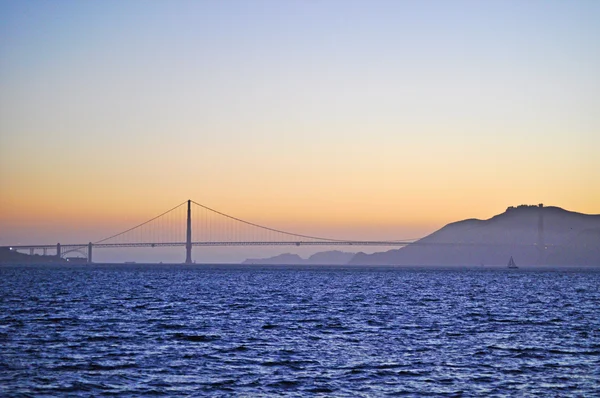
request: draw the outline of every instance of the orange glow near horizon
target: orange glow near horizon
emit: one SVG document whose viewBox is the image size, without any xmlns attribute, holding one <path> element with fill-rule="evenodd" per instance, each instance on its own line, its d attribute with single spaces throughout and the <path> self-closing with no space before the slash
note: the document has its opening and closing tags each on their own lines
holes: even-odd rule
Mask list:
<svg viewBox="0 0 600 398">
<path fill-rule="evenodd" d="M 400 239 L 421 237 L 438 229 L 448 223 L 468 218 L 487 219 L 504 211 L 506 207 L 523 203 L 536 204 L 545 201 L 535 200 L 515 200 L 505 203 L 483 203 L 457 199 L 452 201 L 438 202 L 431 200 L 410 201 L 406 198 L 398 203 L 390 199 L 377 201 L 375 205 L 368 205 L 366 200 L 348 200 L 348 196 L 343 196 L 338 203 L 331 197 L 323 197 L 316 205 L 313 198 L 280 198 L 278 202 L 268 197 L 250 196 L 252 201 L 229 197 L 221 204 L 205 203 L 211 208 L 254 223 L 295 233 L 345 239 Z M 179 204 L 166 197 L 156 197 L 150 200 L 142 198 L 128 199 L 91 195 L 88 191 L 86 195 L 48 196 L 41 202 L 34 200 L 19 200 L 4 196 L 0 202 L 0 226 L 18 231 L 20 235 L 26 234 L 28 230 L 71 231 L 83 230 L 92 235 L 84 239 L 100 239 L 110 234 L 117 233 L 143 222 Z M 569 210 L 596 215 L 594 201 L 572 200 L 572 206 L 561 206 Z M 546 206 L 558 204 L 545 202 Z M 61 237 L 53 237 L 53 241 Z"/>
<path fill-rule="evenodd" d="M 17 2 L 0 6 L 6 24 L 0 47 L 0 245 L 18 240 L 99 239 L 146 221 L 188 199 L 245 220 L 290 232 L 355 239 L 420 237 L 449 223 L 468 218 L 488 219 L 510 206 L 541 203 L 587 214 L 600 214 L 600 90 L 600 60 L 589 56 L 597 52 L 595 4 L 559 2 L 542 7 L 505 2 L 475 7 L 451 4 L 433 8 L 418 2 L 384 2 L 388 12 L 361 2 L 346 8 L 335 3 L 277 2 L 268 13 L 247 13 L 246 3 L 191 2 L 157 3 L 137 13 L 138 4 L 59 2 L 50 6 Z M 507 33 L 501 16 L 519 15 Z"/>
</svg>

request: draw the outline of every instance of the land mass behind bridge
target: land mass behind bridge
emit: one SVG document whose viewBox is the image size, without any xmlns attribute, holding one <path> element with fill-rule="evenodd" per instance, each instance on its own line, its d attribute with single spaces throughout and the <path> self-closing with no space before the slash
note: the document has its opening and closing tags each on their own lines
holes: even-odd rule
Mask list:
<svg viewBox="0 0 600 398">
<path fill-rule="evenodd" d="M 67 259 L 59 258 L 54 255 L 43 255 L 35 254 L 31 255 L 18 252 L 7 247 L 0 247 L 0 264 L 55 264 L 68 263 Z"/>
<path fill-rule="evenodd" d="M 452 223 L 408 246 L 398 249 L 371 254 L 358 253 L 351 259 L 350 264 L 412 265 L 506 265 L 511 256 L 520 265 L 563 265 L 600 266 L 600 215 L 590 215 L 568 211 L 558 207 L 551 207 L 522 205 L 517 207 L 510 207 L 504 212 L 486 220 L 469 219 Z"/>
<path fill-rule="evenodd" d="M 361 253 L 324 252 L 315 254 L 308 259 L 304 259 L 297 255 L 288 253 L 269 258 L 245 260 L 243 264 L 343 264 L 366 265 L 445 266 L 465 266 L 506 265 L 511 255 L 519 265 L 557 265 L 600 266 L 600 215 L 589 215 L 565 210 L 559 207 L 545 207 L 541 205 L 523 205 L 515 207 L 510 207 L 504 212 L 486 220 L 469 219 L 451 223 L 410 245 L 397 249 L 370 254 Z"/>
</svg>

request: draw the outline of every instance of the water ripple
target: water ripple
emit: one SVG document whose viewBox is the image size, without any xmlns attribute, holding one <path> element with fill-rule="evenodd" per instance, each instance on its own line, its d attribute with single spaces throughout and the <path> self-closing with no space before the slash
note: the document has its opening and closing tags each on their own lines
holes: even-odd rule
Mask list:
<svg viewBox="0 0 600 398">
<path fill-rule="evenodd" d="M 2 266 L 0 274 L 0 396 L 76 395 L 175 396 L 287 395 L 294 396 L 487 396 L 491 395 L 594 396 L 600 390 L 600 272 L 433 271 L 384 268 L 327 268 L 199 266 L 182 268 L 162 266 L 135 267 L 94 265 L 90 267 L 36 266 Z"/>
</svg>

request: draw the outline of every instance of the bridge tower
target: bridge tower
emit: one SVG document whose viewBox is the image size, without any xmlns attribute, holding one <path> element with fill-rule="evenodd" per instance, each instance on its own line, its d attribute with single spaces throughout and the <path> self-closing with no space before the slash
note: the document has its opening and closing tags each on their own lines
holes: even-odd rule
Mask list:
<svg viewBox="0 0 600 398">
<path fill-rule="evenodd" d="M 185 263 L 187 264 L 191 264 L 192 262 L 192 242 L 191 219 L 191 200 L 188 200 L 187 207 L 187 218 L 186 241 L 186 259 Z"/>
<path fill-rule="evenodd" d="M 88 245 L 88 250 L 87 263 L 90 264 L 92 263 L 92 242 L 89 242 Z"/>
<path fill-rule="evenodd" d="M 56 250 L 56 255 L 59 260 L 61 257 L 61 244 L 59 243 L 57 243 Z"/>
</svg>

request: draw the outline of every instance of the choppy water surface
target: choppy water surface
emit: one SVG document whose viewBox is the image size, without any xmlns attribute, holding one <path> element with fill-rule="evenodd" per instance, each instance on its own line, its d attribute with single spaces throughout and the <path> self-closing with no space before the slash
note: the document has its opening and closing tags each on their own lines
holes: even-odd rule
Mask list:
<svg viewBox="0 0 600 398">
<path fill-rule="evenodd" d="M 567 271 L 447 271 L 363 268 L 327 268 L 192 266 L 93 266 L 87 267 L 46 266 L 30 267 L 5 266 L 0 268 L 0 395 L 197 395 L 379 396 L 391 394 L 459 396 L 524 395 L 555 396 L 590 396 L 600 394 L 600 273 Z"/>
</svg>

